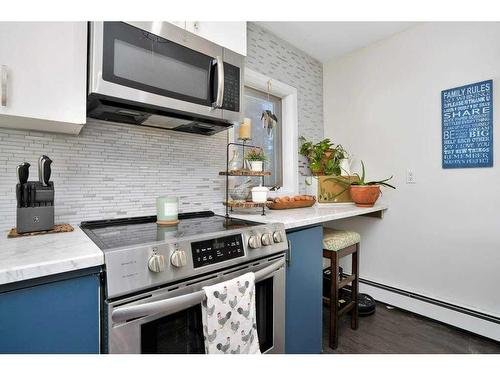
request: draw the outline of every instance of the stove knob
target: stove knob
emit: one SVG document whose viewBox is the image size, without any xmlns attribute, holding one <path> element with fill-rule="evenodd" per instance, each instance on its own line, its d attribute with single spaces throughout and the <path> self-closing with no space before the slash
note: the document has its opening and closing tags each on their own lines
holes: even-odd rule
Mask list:
<svg viewBox="0 0 500 375">
<path fill-rule="evenodd" d="M 248 240 L 248 244 L 251 249 L 255 249 L 261 247 L 261 243 L 260 238 L 256 235 L 251 235 Z"/>
<path fill-rule="evenodd" d="M 273 244 L 273 237 L 271 233 L 264 233 L 262 236 L 262 243 L 264 246 L 268 246 Z"/>
<path fill-rule="evenodd" d="M 165 264 L 164 256 L 160 254 L 153 254 L 150 258 L 148 262 L 148 266 L 150 270 L 151 271 L 157 273 L 164 271 L 166 267 Z"/>
<path fill-rule="evenodd" d="M 277 231 L 273 233 L 273 239 L 275 243 L 279 243 L 284 241 L 283 234 L 283 232 L 281 231 Z"/>
<path fill-rule="evenodd" d="M 187 257 L 185 251 L 181 250 L 177 250 L 172 253 L 170 260 L 171 264 L 175 267 L 179 268 L 185 266 L 187 263 Z"/>
</svg>

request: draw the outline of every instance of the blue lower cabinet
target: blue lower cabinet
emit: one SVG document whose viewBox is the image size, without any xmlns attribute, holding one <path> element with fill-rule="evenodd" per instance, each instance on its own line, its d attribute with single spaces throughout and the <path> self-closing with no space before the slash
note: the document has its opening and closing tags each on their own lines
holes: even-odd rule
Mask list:
<svg viewBox="0 0 500 375">
<path fill-rule="evenodd" d="M 287 236 L 290 243 L 290 255 L 286 275 L 286 324 L 285 349 L 288 354 L 312 353 L 319 354 L 322 350 L 322 246 L 323 230 L 321 226 L 287 232 Z"/>
<path fill-rule="evenodd" d="M 0 353 L 99 353 L 99 276 L 94 274 L 63 280 L 0 293 Z"/>
</svg>

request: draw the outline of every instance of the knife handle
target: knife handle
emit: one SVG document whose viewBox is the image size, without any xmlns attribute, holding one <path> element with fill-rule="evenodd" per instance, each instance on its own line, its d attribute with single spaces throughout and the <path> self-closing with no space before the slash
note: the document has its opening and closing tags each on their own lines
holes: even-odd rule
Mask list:
<svg viewBox="0 0 500 375">
<path fill-rule="evenodd" d="M 51 166 L 52 160 L 49 158 L 47 156 L 43 163 L 43 185 L 48 187 L 51 174 Z"/>
<path fill-rule="evenodd" d="M 26 162 L 24 162 L 17 167 L 17 171 L 18 183 L 22 185 L 28 181 L 29 175 L 29 170 L 30 164 Z"/>
</svg>

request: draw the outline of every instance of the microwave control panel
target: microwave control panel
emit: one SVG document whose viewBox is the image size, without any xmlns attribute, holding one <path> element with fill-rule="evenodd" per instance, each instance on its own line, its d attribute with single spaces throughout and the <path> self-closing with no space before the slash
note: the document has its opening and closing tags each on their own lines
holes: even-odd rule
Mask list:
<svg viewBox="0 0 500 375">
<path fill-rule="evenodd" d="M 223 105 L 223 109 L 232 111 L 239 112 L 240 108 L 240 68 L 224 62 L 224 88 Z"/>
<path fill-rule="evenodd" d="M 241 234 L 191 243 L 193 263 L 194 268 L 197 268 L 225 261 L 244 256 L 244 248 Z"/>
</svg>

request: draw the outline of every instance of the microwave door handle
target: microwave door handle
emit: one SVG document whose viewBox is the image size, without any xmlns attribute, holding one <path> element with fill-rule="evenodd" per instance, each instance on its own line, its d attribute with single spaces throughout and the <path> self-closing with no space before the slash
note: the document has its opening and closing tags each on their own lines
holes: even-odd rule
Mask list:
<svg viewBox="0 0 500 375">
<path fill-rule="evenodd" d="M 203 290 L 192 293 L 170 298 L 163 300 L 136 305 L 128 307 L 122 307 L 115 309 L 112 313 L 112 320 L 116 323 L 124 322 L 128 320 L 159 313 L 173 314 L 174 313 L 201 303 L 205 297 L 205 292 Z M 280 260 L 260 270 L 255 272 L 255 282 L 259 282 L 281 268 L 285 265 L 284 259 L 280 259 Z"/>
<path fill-rule="evenodd" d="M 221 56 L 217 56 L 213 61 L 213 65 L 217 65 L 217 78 L 218 76 L 217 83 L 217 95 L 216 100 L 212 105 L 213 109 L 215 109 L 222 108 L 223 104 L 224 90 L 224 69 L 223 60 Z"/>
</svg>

